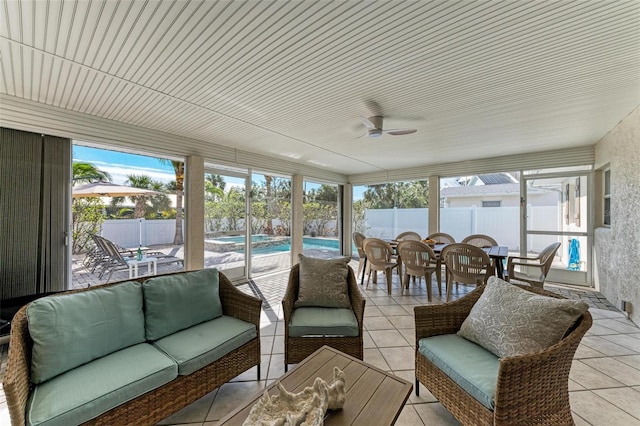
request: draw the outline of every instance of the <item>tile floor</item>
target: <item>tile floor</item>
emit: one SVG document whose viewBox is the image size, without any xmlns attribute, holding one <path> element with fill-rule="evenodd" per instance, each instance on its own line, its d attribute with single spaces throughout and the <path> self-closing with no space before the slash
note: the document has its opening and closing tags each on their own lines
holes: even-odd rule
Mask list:
<svg viewBox="0 0 640 426">
<path fill-rule="evenodd" d="M 590 303 L 594 324 L 583 340 L 576 353 L 570 377 L 570 397 L 576 425 L 640 425 L 640 329 L 614 308 L 596 292 L 568 287 L 548 285 L 547 289 L 575 298 L 581 298 Z M 248 371 L 179 412 L 162 421 L 160 425 L 214 425 L 229 412 L 283 374 L 283 325 L 280 301 L 287 282 L 287 272 L 257 278 L 251 283 L 240 286 L 243 291 L 261 296 L 264 300 L 261 324 L 262 376 L 257 381 L 255 368 Z M 414 383 L 414 337 L 413 306 L 427 303 L 425 285 L 415 284 L 401 296 L 398 278 L 395 274 L 392 296 L 387 295 L 384 277 L 380 277 L 377 286 L 372 284 L 361 290 L 367 299 L 364 326 L 365 361 Z M 430 394 L 425 388 L 421 388 L 419 398 L 412 393 L 398 421 L 397 425 L 454 425 L 458 423 Z M 0 393 L 0 424 L 9 424 L 4 395 Z M 461 297 L 474 288 L 461 285 L 453 298 Z M 432 303 L 441 303 L 436 286 L 433 282 L 434 297 Z M 358 268 L 355 260 L 351 266 Z"/>
</svg>

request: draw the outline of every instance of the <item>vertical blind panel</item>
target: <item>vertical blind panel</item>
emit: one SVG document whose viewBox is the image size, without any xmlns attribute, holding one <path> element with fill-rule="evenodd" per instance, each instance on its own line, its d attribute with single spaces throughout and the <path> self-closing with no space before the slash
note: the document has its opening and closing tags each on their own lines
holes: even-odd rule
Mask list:
<svg viewBox="0 0 640 426">
<path fill-rule="evenodd" d="M 69 139 L 45 135 L 43 149 L 43 177 L 42 192 L 46 200 L 43 204 L 42 224 L 43 234 L 43 243 L 41 247 L 42 258 L 41 279 L 42 291 L 60 291 L 66 289 L 68 265 L 68 250 L 65 243 L 65 233 L 68 229 L 67 208 L 67 189 L 69 181 L 69 171 L 71 144 Z"/>
<path fill-rule="evenodd" d="M 41 161 L 42 143 L 40 134 L 25 132 L 2 128 L 0 144 L 0 213 L 0 279 L 1 287 L 0 300 L 37 293 L 38 281 L 38 236 L 39 228 Z"/>
</svg>

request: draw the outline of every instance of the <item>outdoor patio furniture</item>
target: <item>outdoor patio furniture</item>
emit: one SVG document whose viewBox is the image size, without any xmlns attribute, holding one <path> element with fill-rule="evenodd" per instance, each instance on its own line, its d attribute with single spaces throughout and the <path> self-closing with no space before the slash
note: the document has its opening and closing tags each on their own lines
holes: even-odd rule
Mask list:
<svg viewBox="0 0 640 426">
<path fill-rule="evenodd" d="M 479 286 L 487 282 L 488 278 L 494 274 L 494 266 L 492 261 L 488 255 L 483 249 L 469 244 L 461 243 L 454 243 L 446 246 L 441 253 L 441 257 L 446 266 L 446 301 L 449 301 L 451 294 L 453 282 L 465 284 L 474 284 Z"/>
<path fill-rule="evenodd" d="M 439 232 L 437 233 L 433 233 L 431 234 L 426 238 L 435 241 L 436 244 L 440 243 L 443 244 L 449 244 L 454 243 L 456 242 L 454 237 L 446 233 L 443 233 Z"/>
<path fill-rule="evenodd" d="M 544 283 L 552 264 L 556 253 L 562 243 L 556 242 L 547 246 L 541 251 L 537 257 L 529 257 L 509 256 L 507 263 L 507 273 L 506 280 L 510 282 L 513 280 L 524 282 L 536 287 L 543 288 Z M 516 266 L 520 267 L 519 271 L 514 270 Z"/>
<path fill-rule="evenodd" d="M 363 234 L 358 232 L 353 232 L 353 240 L 358 253 L 359 258 L 359 262 L 358 267 L 357 276 L 360 276 L 365 262 L 366 256 L 363 247 L 363 243 L 366 238 Z"/>
<path fill-rule="evenodd" d="M 431 302 L 432 298 L 431 280 L 432 274 L 438 270 L 438 262 L 437 257 L 431 248 L 426 244 L 420 241 L 405 240 L 400 242 L 398 246 L 398 250 L 404 266 L 404 282 L 401 281 L 402 294 L 409 285 L 410 276 L 415 277 L 424 277 L 428 296 L 428 301 Z M 440 296 L 442 295 L 441 278 L 438 273 L 437 278 Z"/>
<path fill-rule="evenodd" d="M 366 301 L 359 291 L 354 272 L 347 264 L 346 259 L 342 265 L 340 259 L 326 259 L 301 258 L 302 268 L 300 262 L 291 268 L 287 288 L 282 302 L 285 328 L 284 334 L 285 372 L 290 364 L 298 363 L 323 346 L 327 345 L 361 360 L 363 359 L 363 320 Z M 329 300 L 318 295 L 314 298 L 308 291 L 317 288 L 326 289 L 330 284 L 334 290 L 340 287 L 341 295 L 347 295 L 338 303 L 333 303 L 335 297 Z M 316 273 L 309 272 L 309 266 L 318 269 Z M 332 283 L 327 281 L 333 277 Z M 344 276 L 344 283 L 340 282 Z"/>
<path fill-rule="evenodd" d="M 464 243 L 469 244 L 482 248 L 494 246 L 499 246 L 496 240 L 489 236 L 481 234 L 474 234 L 466 237 L 460 242 Z"/>
<path fill-rule="evenodd" d="M 403 232 L 396 236 L 395 240 L 399 242 L 401 241 L 410 240 L 419 241 L 422 239 L 420 235 L 416 232 L 410 231 L 405 231 L 407 232 Z"/>
<path fill-rule="evenodd" d="M 20 309 L 13 319 L 8 362 L 3 387 L 12 424 L 54 424 L 152 425 L 192 403 L 238 375 L 255 366 L 260 377 L 260 316 L 262 301 L 237 289 L 223 274 L 214 269 L 204 269 L 198 271 L 182 272 L 145 279 L 137 279 L 67 292 L 39 299 Z"/>
<path fill-rule="evenodd" d="M 374 276 L 374 284 L 377 283 L 377 271 L 384 271 L 387 283 L 388 293 L 391 294 L 392 282 L 392 272 L 394 268 L 399 268 L 399 263 L 395 257 L 394 259 L 394 251 L 390 244 L 378 238 L 367 238 L 364 242 L 364 248 L 367 258 L 367 270 L 369 273 L 367 280 L 367 288 L 371 277 L 371 271 L 375 271 Z"/>
<path fill-rule="evenodd" d="M 450 303 L 415 307 L 415 354 L 416 394 L 419 395 L 419 382 L 463 425 L 573 425 L 568 389 L 570 371 L 574 355 L 580 341 L 592 324 L 591 316 L 587 309 L 576 319 L 569 317 L 565 328 L 558 327 L 552 343 L 541 345 L 541 349 L 525 350 L 514 356 L 498 356 L 486 346 L 466 339 L 458 333 L 483 294 L 490 286 L 482 286 L 462 298 Z M 553 299 L 564 299 L 556 294 L 528 286 L 513 285 L 525 291 Z M 529 321 L 519 321 L 525 330 L 546 316 L 560 316 L 544 311 L 537 319 Z M 506 338 L 504 333 L 495 333 L 492 344 Z M 519 314 L 521 310 L 509 308 L 508 312 Z M 491 309 L 482 310 L 491 315 Z M 487 323 L 495 324 L 490 318 Z"/>
</svg>

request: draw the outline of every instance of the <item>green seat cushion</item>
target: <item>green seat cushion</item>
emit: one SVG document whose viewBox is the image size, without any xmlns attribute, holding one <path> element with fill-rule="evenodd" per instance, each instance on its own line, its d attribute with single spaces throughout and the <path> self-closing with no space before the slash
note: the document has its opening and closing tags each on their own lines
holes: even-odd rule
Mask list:
<svg viewBox="0 0 640 426">
<path fill-rule="evenodd" d="M 357 320 L 354 313 L 351 309 L 335 308 L 309 307 L 302 307 L 294 310 L 289 324 L 289 337 L 298 337 L 314 335 L 331 336 L 347 336 L 354 337 L 359 335 L 359 328 Z"/>
<path fill-rule="evenodd" d="M 33 340 L 31 368 L 31 382 L 38 384 L 76 367 L 126 347 L 145 342 L 143 303 L 141 285 L 136 282 L 127 282 L 112 286 L 75 293 L 50 296 L 38 299 L 29 304 L 26 311 L 30 336 Z"/>
<path fill-rule="evenodd" d="M 185 330 L 180 331 L 152 343 L 174 360 L 178 365 L 178 375 L 188 375 L 213 362 L 257 337 L 257 331 L 255 325 L 230 316 L 224 316 L 196 325 Z"/>
<path fill-rule="evenodd" d="M 217 269 L 202 269 L 202 270 L 159 277 L 150 278 L 143 283 L 143 291 L 145 307 L 145 324 L 147 340 L 156 340 L 192 326 L 221 316 L 223 312 L 219 294 L 219 278 Z"/>
<path fill-rule="evenodd" d="M 495 396 L 499 363 L 499 358 L 488 350 L 455 334 L 434 336 L 419 340 L 419 352 L 429 360 L 463 389 L 490 410 L 495 409 Z"/>
<path fill-rule="evenodd" d="M 142 343 L 113 353 L 78 367 L 34 387 L 27 404 L 27 425 L 65 426 L 83 423 L 121 404 L 169 382 L 177 377 L 177 367 L 174 361 L 148 343 Z"/>
</svg>

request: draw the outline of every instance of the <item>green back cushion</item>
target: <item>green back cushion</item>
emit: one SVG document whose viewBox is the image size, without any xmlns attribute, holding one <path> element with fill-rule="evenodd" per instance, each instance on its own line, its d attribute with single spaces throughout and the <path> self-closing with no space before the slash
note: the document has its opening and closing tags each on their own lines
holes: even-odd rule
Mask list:
<svg viewBox="0 0 640 426">
<path fill-rule="evenodd" d="M 202 270 L 161 277 L 150 278 L 143 283 L 143 289 L 145 308 L 145 320 L 146 338 L 153 341 L 183 329 L 221 316 L 223 312 L 219 294 L 219 278 L 217 269 L 204 269 Z"/>
<path fill-rule="evenodd" d="M 141 285 L 136 282 L 127 282 L 114 286 L 70 294 L 45 297 L 32 302 L 27 308 L 28 327 L 33 343 L 31 369 L 31 380 L 37 384 L 93 360 L 116 351 L 145 341 L 144 318 Z"/>
</svg>

